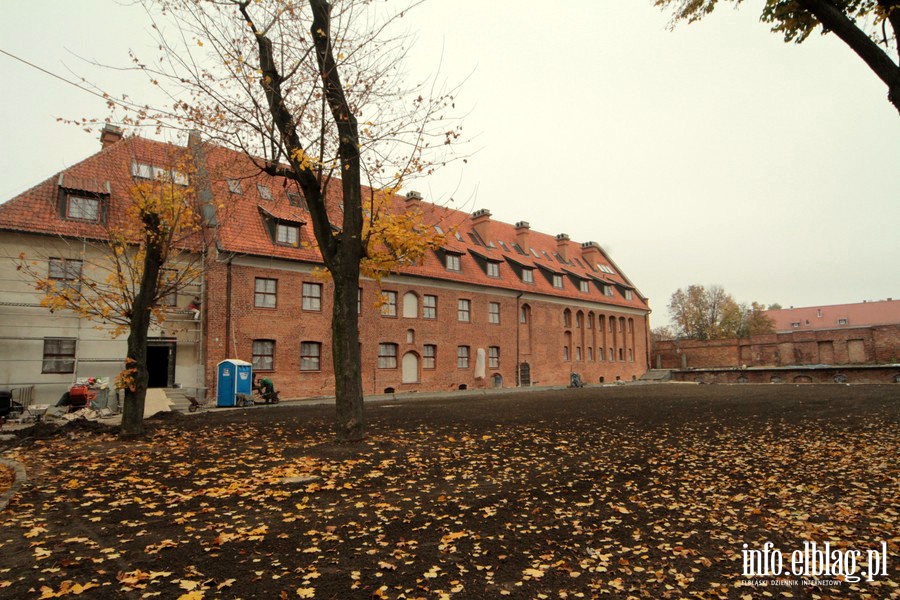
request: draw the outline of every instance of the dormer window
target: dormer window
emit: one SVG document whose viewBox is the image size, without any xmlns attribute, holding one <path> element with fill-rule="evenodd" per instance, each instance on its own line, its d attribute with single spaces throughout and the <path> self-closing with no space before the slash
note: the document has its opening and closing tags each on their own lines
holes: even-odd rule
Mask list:
<svg viewBox="0 0 900 600">
<path fill-rule="evenodd" d="M 582 293 L 589 293 L 590 291 L 590 286 L 589 281 L 585 280 L 581 280 L 579 283 L 579 288 Z"/>
<path fill-rule="evenodd" d="M 486 264 L 486 273 L 488 277 L 499 278 L 500 276 L 500 267 L 499 263 L 489 261 Z"/>
<path fill-rule="evenodd" d="M 563 280 L 563 276 L 555 273 L 552 277 L 552 283 L 553 287 L 558 289 L 562 289 L 564 285 Z"/>
<path fill-rule="evenodd" d="M 626 300 L 632 300 L 633 298 L 633 294 L 632 290 L 625 289 L 624 296 Z"/>
<path fill-rule="evenodd" d="M 73 194 L 67 194 L 65 219 L 93 222 L 98 222 L 100 217 L 100 200 L 96 198 L 80 196 Z"/>
<path fill-rule="evenodd" d="M 456 254 L 447 253 L 445 256 L 445 266 L 447 270 L 452 271 L 461 271 L 461 265 L 460 256 Z"/>
<path fill-rule="evenodd" d="M 287 245 L 295 247 L 299 245 L 299 236 L 300 230 L 299 226 L 280 223 L 276 223 L 276 243 L 283 245 Z"/>
<path fill-rule="evenodd" d="M 521 278 L 522 282 L 530 284 L 534 282 L 533 273 L 533 269 L 529 268 L 522 268 Z"/>
<path fill-rule="evenodd" d="M 270 188 L 266 186 L 261 184 L 257 184 L 257 188 L 259 196 L 261 199 L 270 201 L 273 200 L 272 192 L 271 192 Z"/>
<path fill-rule="evenodd" d="M 610 285 L 603 285 L 602 288 L 603 288 L 603 292 L 605 296 L 611 297 L 614 295 L 612 286 Z"/>
</svg>

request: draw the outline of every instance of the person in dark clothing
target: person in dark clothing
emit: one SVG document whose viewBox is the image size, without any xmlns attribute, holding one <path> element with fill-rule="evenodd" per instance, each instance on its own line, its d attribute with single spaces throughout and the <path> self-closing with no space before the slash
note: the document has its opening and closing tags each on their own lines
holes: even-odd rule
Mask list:
<svg viewBox="0 0 900 600">
<path fill-rule="evenodd" d="M 275 391 L 274 384 L 270 379 L 264 377 L 257 380 L 256 388 L 266 403 L 278 403 L 278 393 Z"/>
</svg>

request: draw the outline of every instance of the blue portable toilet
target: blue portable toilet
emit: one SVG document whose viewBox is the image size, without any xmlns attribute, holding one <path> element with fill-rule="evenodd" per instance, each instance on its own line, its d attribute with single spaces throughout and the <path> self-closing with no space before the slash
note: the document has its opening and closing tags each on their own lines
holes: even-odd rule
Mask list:
<svg viewBox="0 0 900 600">
<path fill-rule="evenodd" d="M 227 359 L 217 364 L 217 407 L 236 407 L 236 395 L 240 393 L 250 396 L 252 392 L 252 367 L 251 363 L 235 359 Z"/>
</svg>

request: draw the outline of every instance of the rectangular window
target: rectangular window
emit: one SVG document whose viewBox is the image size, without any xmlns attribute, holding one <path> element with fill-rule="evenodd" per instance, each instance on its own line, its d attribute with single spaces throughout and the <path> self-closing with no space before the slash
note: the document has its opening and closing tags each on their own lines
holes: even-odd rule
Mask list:
<svg viewBox="0 0 900 600">
<path fill-rule="evenodd" d="M 423 348 L 423 356 L 422 369 L 436 369 L 436 345 L 426 344 Z"/>
<path fill-rule="evenodd" d="M 437 297 L 433 295 L 425 295 L 423 299 L 423 308 L 422 319 L 436 319 L 437 313 Z"/>
<path fill-rule="evenodd" d="M 317 283 L 303 283 L 302 288 L 302 309 L 309 311 L 321 311 L 322 291 L 322 285 Z"/>
<path fill-rule="evenodd" d="M 463 322 L 470 322 L 470 312 L 471 304 L 470 300 L 466 299 L 458 299 L 458 321 Z"/>
<path fill-rule="evenodd" d="M 500 348 L 496 346 L 490 346 L 488 349 L 488 367 L 494 369 L 499 368 L 500 364 Z"/>
<path fill-rule="evenodd" d="M 445 259 L 445 266 L 447 270 L 454 271 L 460 271 L 461 269 L 460 256 L 453 254 L 446 254 Z"/>
<path fill-rule="evenodd" d="M 273 200 L 272 192 L 271 192 L 270 188 L 266 186 L 261 184 L 257 184 L 257 188 L 259 196 L 261 199 L 270 201 Z"/>
<path fill-rule="evenodd" d="M 613 348 L 609 348 L 609 361 L 611 362 L 615 361 L 615 357 L 614 350 Z"/>
<path fill-rule="evenodd" d="M 625 290 L 624 295 L 625 299 L 628 300 L 632 300 L 633 298 L 633 292 L 630 290 Z"/>
<path fill-rule="evenodd" d="M 397 356 L 398 348 L 397 344 L 389 343 L 379 344 L 379 350 L 378 367 L 382 369 L 393 369 L 397 368 Z"/>
<path fill-rule="evenodd" d="M 48 278 L 55 281 L 57 291 L 71 290 L 75 292 L 80 291 L 81 284 L 80 279 L 82 271 L 82 261 L 62 258 L 49 258 L 49 267 Z"/>
<path fill-rule="evenodd" d="M 590 291 L 590 285 L 588 281 L 587 280 L 583 280 L 581 281 L 580 282 L 580 291 L 583 293 L 589 293 Z"/>
<path fill-rule="evenodd" d="M 838 325 L 848 325 L 849 321 L 845 318 L 840 318 L 842 319 L 838 319 Z M 795 325 L 799 326 L 799 322 Z"/>
<path fill-rule="evenodd" d="M 301 344 L 300 371 L 320 371 L 321 348 L 321 344 L 318 342 L 302 342 Z"/>
<path fill-rule="evenodd" d="M 92 198 L 69 195 L 67 197 L 66 214 L 66 218 L 72 220 L 95 222 L 99 222 L 100 210 L 100 200 L 97 198 Z"/>
<path fill-rule="evenodd" d="M 459 369 L 464 369 L 469 367 L 469 346 L 458 346 L 457 351 L 457 365 Z"/>
<path fill-rule="evenodd" d="M 76 346 L 76 338 L 44 338 L 43 343 L 43 348 L 42 373 L 74 373 L 75 368 Z"/>
<path fill-rule="evenodd" d="M 294 192 L 288 192 L 287 195 L 290 206 L 306 209 L 303 197 L 300 193 Z"/>
<path fill-rule="evenodd" d="M 554 274 L 553 277 L 553 282 L 552 284 L 554 288 L 561 289 L 563 288 L 563 277 L 560 275 Z"/>
<path fill-rule="evenodd" d="M 587 319 L 587 329 L 593 329 L 593 326 L 594 318 L 593 314 L 588 314 Z"/>
<path fill-rule="evenodd" d="M 529 268 L 523 268 L 521 278 L 524 283 L 534 283 L 533 274 L 533 269 Z"/>
<path fill-rule="evenodd" d="M 587 351 L 587 360 L 590 362 L 594 361 L 593 360 L 593 348 L 588 346 Z"/>
<path fill-rule="evenodd" d="M 568 362 L 570 359 L 570 351 L 568 346 L 563 346 L 563 357 L 564 361 Z"/>
<path fill-rule="evenodd" d="M 576 346 L 575 353 L 576 361 L 581 362 L 582 360 L 582 350 L 580 346 Z"/>
<path fill-rule="evenodd" d="M 500 324 L 500 303 L 496 302 L 489 302 L 489 323 L 496 324 Z"/>
<path fill-rule="evenodd" d="M 614 295 L 613 292 L 612 286 L 608 285 L 604 285 L 603 288 L 603 292 L 605 296 L 611 297 Z"/>
<path fill-rule="evenodd" d="M 236 179 L 228 178 L 226 179 L 228 187 L 230 193 L 239 195 L 243 193 L 242 192 L 241 182 Z"/>
<path fill-rule="evenodd" d="M 297 226 L 278 223 L 276 226 L 276 243 L 284 245 L 297 246 L 299 241 L 299 227 Z"/>
<path fill-rule="evenodd" d="M 252 344 L 252 366 L 254 371 L 264 370 L 265 371 L 270 371 L 274 369 L 274 356 L 275 342 L 271 340 L 254 340 Z"/>
<path fill-rule="evenodd" d="M 397 292 L 393 291 L 382 291 L 381 295 L 382 299 L 381 312 L 382 316 L 395 317 L 397 316 Z"/>
<path fill-rule="evenodd" d="M 255 306 L 265 308 L 275 308 L 277 296 L 277 280 L 264 278 L 255 278 Z"/>
<path fill-rule="evenodd" d="M 132 163 L 132 176 L 136 178 L 147 179 L 154 179 L 154 168 L 150 164 L 137 162 L 136 161 Z"/>
<path fill-rule="evenodd" d="M 164 296 L 160 297 L 160 305 L 173 307 L 177 305 L 177 292 L 174 285 L 178 275 L 177 269 L 165 268 L 161 268 L 159 276 L 159 292 L 167 292 Z"/>
<path fill-rule="evenodd" d="M 500 267 L 499 263 L 493 262 L 488 262 L 486 266 L 486 272 L 487 276 L 495 278 L 500 278 Z"/>
</svg>

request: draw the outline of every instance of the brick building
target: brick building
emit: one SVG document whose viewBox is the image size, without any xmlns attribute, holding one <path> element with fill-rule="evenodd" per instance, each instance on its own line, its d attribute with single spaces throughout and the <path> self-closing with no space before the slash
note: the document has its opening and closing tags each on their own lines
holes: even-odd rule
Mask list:
<svg viewBox="0 0 900 600">
<path fill-rule="evenodd" d="M 596 242 L 575 243 L 566 235 L 540 234 L 523 221 L 513 225 L 494 220 L 486 208 L 471 214 L 426 202 L 415 191 L 392 199 L 391 211 L 420 210 L 426 223 L 447 234 L 443 247 L 380 282 L 362 280 L 359 301 L 364 386 L 367 393 L 566 383 L 574 370 L 587 382 L 632 380 L 647 371 L 649 358 L 647 301 Z M 200 282 L 174 299 L 169 321 L 153 332 L 153 343 L 166 348 L 167 385 L 214 389 L 215 365 L 226 357 L 252 361 L 255 371 L 273 378 L 285 398 L 333 394 L 334 372 L 331 362 L 330 329 L 332 286 L 324 275 L 301 192 L 293 183 L 261 174 L 245 156 L 191 137 L 189 144 L 207 233 L 215 238 Z M 4 247 L 3 268 L 12 281 L 18 277 L 9 271 L 18 248 L 65 240 L 64 248 L 52 251 L 70 260 L 84 260 L 76 241 L 101 231 L 85 214 L 67 212 L 68 198 L 86 194 L 68 189 L 65 182 L 80 173 L 90 173 L 102 213 L 116 219 L 117 201 L 128 190 L 128 179 L 172 168 L 169 157 L 176 146 L 137 138 L 124 138 L 108 129 L 102 151 L 0 206 L 0 240 Z M 44 324 L 66 316 L 41 313 L 33 294 L 26 301 L 32 324 L 0 323 L 20 337 L 33 337 L 33 345 L 1 352 L 25 352 L 35 365 L 46 363 L 48 347 L 33 318 L 39 315 Z M 76 340 L 65 348 L 76 354 L 100 342 L 69 333 L 59 336 Z M 201 318 L 194 323 L 186 306 L 195 294 L 202 296 Z M 125 344 L 108 347 L 110 365 L 120 369 Z M 329 195 L 329 208 L 336 221 L 341 207 L 339 192 Z M 29 383 L 11 372 L 4 372 L 0 386 Z M 69 378 L 85 374 L 77 356 L 71 357 Z M 40 384 L 47 374 L 33 369 L 28 377 Z M 28 287 L 19 274 L 16 284 L 21 292 Z"/>
</svg>

